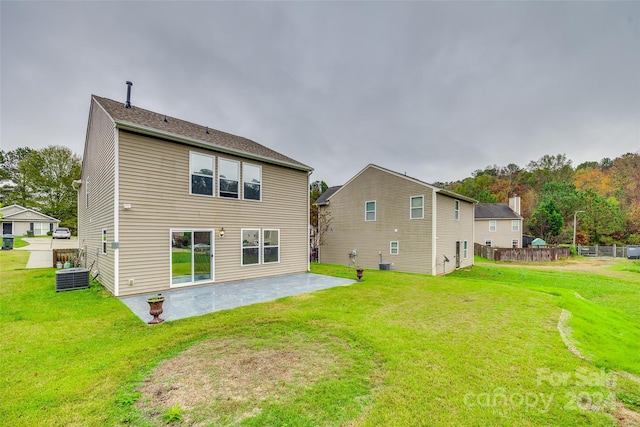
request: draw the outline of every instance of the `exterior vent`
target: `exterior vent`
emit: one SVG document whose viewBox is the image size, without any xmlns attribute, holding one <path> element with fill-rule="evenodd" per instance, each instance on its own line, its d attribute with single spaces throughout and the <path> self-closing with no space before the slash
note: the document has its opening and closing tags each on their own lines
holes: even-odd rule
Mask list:
<svg viewBox="0 0 640 427">
<path fill-rule="evenodd" d="M 56 292 L 89 288 L 89 270 L 85 268 L 73 268 L 56 271 Z"/>
<path fill-rule="evenodd" d="M 131 107 L 131 87 L 133 83 L 129 81 L 126 82 L 127 86 L 127 95 L 126 102 L 124 107 L 128 109 L 132 108 Z"/>
</svg>

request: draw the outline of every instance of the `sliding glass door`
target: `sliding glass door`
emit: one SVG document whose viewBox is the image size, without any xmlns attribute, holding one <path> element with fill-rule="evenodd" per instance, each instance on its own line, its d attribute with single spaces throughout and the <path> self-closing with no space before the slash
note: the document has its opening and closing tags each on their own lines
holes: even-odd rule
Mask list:
<svg viewBox="0 0 640 427">
<path fill-rule="evenodd" d="M 181 230 L 171 230 L 171 286 L 175 287 L 213 281 L 213 257 L 214 251 L 213 230 Z"/>
</svg>

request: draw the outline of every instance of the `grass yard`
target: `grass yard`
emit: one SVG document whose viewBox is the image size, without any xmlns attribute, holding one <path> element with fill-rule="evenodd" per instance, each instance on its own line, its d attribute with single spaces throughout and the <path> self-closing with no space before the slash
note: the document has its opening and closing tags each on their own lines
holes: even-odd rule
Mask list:
<svg viewBox="0 0 640 427">
<path fill-rule="evenodd" d="M 299 426 L 414 426 L 418 425 L 567 426 L 632 426 L 640 403 L 640 263 L 624 260 L 587 273 L 490 264 L 440 277 L 384 271 L 366 271 L 361 283 L 149 327 L 94 282 L 90 289 L 55 293 L 55 269 L 23 270 L 29 253 L 21 251 L 4 251 L 0 253 L 0 316 L 2 357 L 0 415 L 3 425 L 20 426 L 186 425 Z M 354 278 L 353 268 L 328 265 L 312 265 L 312 272 Z M 571 314 L 564 330 L 584 359 L 567 350 L 557 326 L 563 310 Z"/>
</svg>

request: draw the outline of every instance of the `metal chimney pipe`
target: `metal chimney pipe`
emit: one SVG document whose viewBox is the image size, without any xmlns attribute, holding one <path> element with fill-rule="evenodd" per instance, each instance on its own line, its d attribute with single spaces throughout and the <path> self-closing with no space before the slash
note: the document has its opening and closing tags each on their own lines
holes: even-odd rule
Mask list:
<svg viewBox="0 0 640 427">
<path fill-rule="evenodd" d="M 127 97 L 126 102 L 124 106 L 126 108 L 131 108 L 130 98 L 131 96 L 131 86 L 134 84 L 130 81 L 126 81 L 127 87 L 128 85 L 127 92 Z"/>
</svg>

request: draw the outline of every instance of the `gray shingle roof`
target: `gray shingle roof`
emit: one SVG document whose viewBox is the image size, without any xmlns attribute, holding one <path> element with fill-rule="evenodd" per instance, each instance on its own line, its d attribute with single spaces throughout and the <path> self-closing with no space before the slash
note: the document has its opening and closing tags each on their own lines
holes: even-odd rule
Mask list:
<svg viewBox="0 0 640 427">
<path fill-rule="evenodd" d="M 147 110 L 134 106 L 125 109 L 124 103 L 92 95 L 93 99 L 106 111 L 117 124 L 131 125 L 135 128 L 158 131 L 165 134 L 203 143 L 213 149 L 220 149 L 241 155 L 247 155 L 267 161 L 271 160 L 279 164 L 284 164 L 299 169 L 310 171 L 313 168 L 266 147 L 252 140 L 165 115 Z"/>
<path fill-rule="evenodd" d="M 315 201 L 314 205 L 323 205 L 327 204 L 329 197 L 330 197 L 338 190 L 343 186 L 332 186 L 322 193 L 319 198 Z"/>
<path fill-rule="evenodd" d="M 475 219 L 521 219 L 522 217 L 515 212 L 508 205 L 501 203 L 486 203 L 484 204 L 479 204 L 475 205 Z"/>
</svg>

